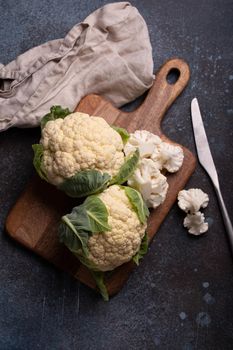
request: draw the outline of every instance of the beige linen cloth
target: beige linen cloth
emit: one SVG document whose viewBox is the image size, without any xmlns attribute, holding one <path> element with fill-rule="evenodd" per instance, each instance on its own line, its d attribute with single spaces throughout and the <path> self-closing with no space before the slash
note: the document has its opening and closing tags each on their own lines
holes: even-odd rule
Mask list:
<svg viewBox="0 0 233 350">
<path fill-rule="evenodd" d="M 42 116 L 49 112 L 51 105 L 60 105 L 73 110 L 82 97 L 88 94 L 93 93 L 102 95 L 109 100 L 116 106 L 120 106 L 136 98 L 151 86 L 153 81 L 153 68 L 152 51 L 146 24 L 136 8 L 125 2 L 119 2 L 106 5 L 92 13 L 82 22 L 73 27 L 64 39 L 53 40 L 33 48 L 17 57 L 14 61 L 5 66 L 0 63 L 0 132 L 14 126 L 21 127 L 34 127 L 38 125 Z"/>
</svg>

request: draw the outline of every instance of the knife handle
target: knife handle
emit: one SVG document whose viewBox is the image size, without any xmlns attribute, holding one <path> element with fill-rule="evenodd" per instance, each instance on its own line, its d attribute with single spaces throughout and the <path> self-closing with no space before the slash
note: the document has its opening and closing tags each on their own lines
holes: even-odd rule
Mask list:
<svg viewBox="0 0 233 350">
<path fill-rule="evenodd" d="M 221 191 L 219 186 L 214 186 L 215 188 L 219 203 L 223 219 L 228 236 L 229 241 L 232 254 L 233 254 L 233 229 L 232 224 L 227 211 L 224 201 L 222 196 Z"/>
</svg>

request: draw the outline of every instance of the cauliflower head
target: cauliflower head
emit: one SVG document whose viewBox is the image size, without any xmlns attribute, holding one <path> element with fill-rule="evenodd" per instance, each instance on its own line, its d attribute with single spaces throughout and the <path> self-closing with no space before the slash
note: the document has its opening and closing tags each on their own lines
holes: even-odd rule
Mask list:
<svg viewBox="0 0 233 350">
<path fill-rule="evenodd" d="M 140 194 L 135 190 L 128 187 L 113 185 L 100 194 L 89 196 L 80 206 L 73 208 L 72 212 L 62 217 L 62 221 L 59 228 L 60 238 L 67 246 L 86 266 L 95 271 L 110 271 L 132 259 L 139 250 L 145 233 L 147 217 L 149 213 Z"/>
<path fill-rule="evenodd" d="M 65 244 L 70 251 L 89 269 L 104 300 L 108 300 L 108 292 L 105 283 L 105 273 L 112 270 L 125 263 L 132 260 L 138 265 L 141 258 L 146 254 L 148 247 L 148 241 L 146 232 L 147 220 L 149 212 L 139 192 L 127 186 L 113 185 L 100 194 L 87 197 L 85 201 L 80 205 L 73 208 L 71 213 L 63 216 L 59 228 L 59 233 L 60 241 Z"/>
<path fill-rule="evenodd" d="M 147 206 L 154 208 L 158 207 L 165 200 L 168 189 L 168 184 L 167 179 L 158 169 L 155 163 L 150 159 L 143 158 L 139 163 L 136 170 L 133 174 L 128 180 L 128 185 L 138 190 L 141 194 Z"/>
<path fill-rule="evenodd" d="M 106 207 L 108 212 L 108 223 L 112 229 L 106 232 L 95 233 L 89 238 L 88 245 L 89 254 L 88 259 L 101 271 L 107 271 L 112 270 L 121 265 L 131 260 L 133 256 L 137 253 L 140 247 L 142 239 L 145 234 L 146 224 L 141 223 L 135 211 L 133 210 L 132 205 L 124 190 L 119 186 L 115 185 L 110 187 L 98 196 L 102 200 Z"/>
<path fill-rule="evenodd" d="M 68 115 L 64 118 L 60 118 L 48 121 L 42 130 L 41 143 L 44 149 L 43 156 L 43 165 L 48 181 L 52 184 L 57 185 L 61 184 L 64 180 L 71 177 L 80 171 L 93 169 L 98 170 L 102 173 L 107 173 L 112 176 L 116 175 L 120 168 L 124 162 L 123 143 L 121 137 L 118 132 L 113 129 L 103 118 L 90 116 L 84 113 L 76 112 Z"/>
</svg>

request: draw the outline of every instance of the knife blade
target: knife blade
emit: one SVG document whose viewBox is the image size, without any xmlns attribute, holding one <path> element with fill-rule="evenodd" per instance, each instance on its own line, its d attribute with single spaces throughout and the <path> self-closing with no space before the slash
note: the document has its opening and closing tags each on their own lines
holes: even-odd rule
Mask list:
<svg viewBox="0 0 233 350">
<path fill-rule="evenodd" d="M 224 222 L 228 236 L 231 250 L 233 255 L 233 229 L 225 204 L 221 192 L 219 183 L 218 176 L 209 145 L 204 126 L 199 106 L 197 98 L 194 98 L 191 103 L 191 115 L 194 135 L 198 157 L 200 163 L 206 171 L 213 183 L 216 192 Z"/>
</svg>

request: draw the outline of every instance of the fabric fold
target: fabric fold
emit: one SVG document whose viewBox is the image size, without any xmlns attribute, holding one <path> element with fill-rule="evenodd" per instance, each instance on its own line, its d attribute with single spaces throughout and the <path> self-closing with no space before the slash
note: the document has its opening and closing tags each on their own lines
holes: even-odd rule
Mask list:
<svg viewBox="0 0 233 350">
<path fill-rule="evenodd" d="M 136 8 L 125 2 L 121 2 L 106 5 L 90 14 L 83 22 L 75 25 L 63 39 L 56 39 L 31 49 L 20 55 L 6 66 L 0 65 L 0 132 L 13 126 L 20 127 L 34 127 L 39 125 L 41 119 L 49 110 L 52 105 L 61 105 L 73 111 L 82 97 L 92 93 L 100 94 L 118 107 L 135 99 L 151 86 L 153 81 L 153 66 L 152 51 L 146 24 Z"/>
</svg>

